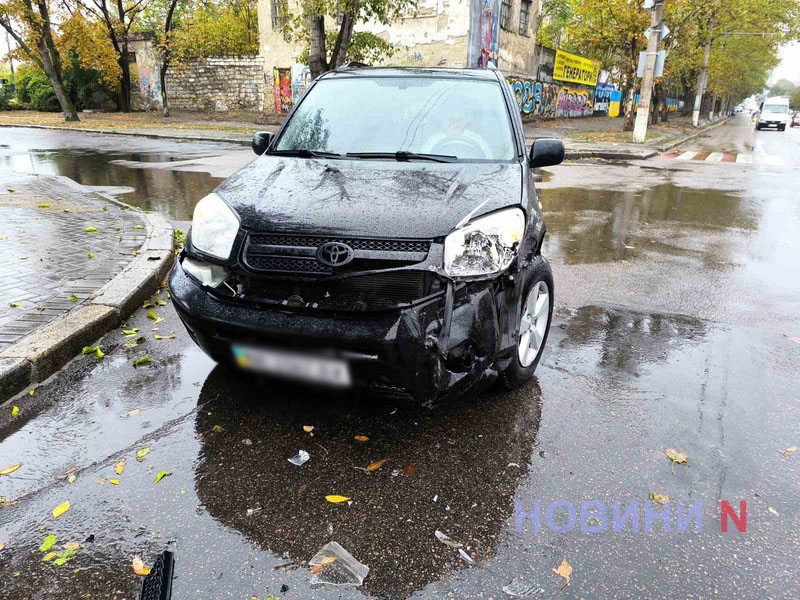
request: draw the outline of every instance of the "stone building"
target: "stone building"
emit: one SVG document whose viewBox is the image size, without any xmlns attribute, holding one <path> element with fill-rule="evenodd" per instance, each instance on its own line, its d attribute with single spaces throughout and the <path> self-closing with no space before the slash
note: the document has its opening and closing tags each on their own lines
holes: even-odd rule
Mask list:
<svg viewBox="0 0 800 600">
<path fill-rule="evenodd" d="M 385 64 L 408 66 L 485 67 L 491 62 L 508 75 L 535 77 L 535 25 L 540 12 L 540 0 L 420 0 L 418 9 L 415 14 L 388 25 L 373 23 L 358 24 L 357 29 L 369 31 L 394 45 L 397 51 Z M 285 40 L 281 28 L 287 12 L 296 10 L 300 0 L 259 0 L 258 6 L 261 53 L 266 77 L 272 81 L 271 97 L 265 100 L 266 107 L 272 105 L 278 113 L 286 111 L 307 83 L 307 71 L 297 64 L 297 58 L 302 48 Z"/>
</svg>

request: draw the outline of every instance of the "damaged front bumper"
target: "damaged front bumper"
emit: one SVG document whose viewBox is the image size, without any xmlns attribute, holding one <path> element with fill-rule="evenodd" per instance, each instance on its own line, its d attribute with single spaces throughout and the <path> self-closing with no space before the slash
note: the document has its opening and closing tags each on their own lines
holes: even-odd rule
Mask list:
<svg viewBox="0 0 800 600">
<path fill-rule="evenodd" d="M 408 393 L 421 402 L 462 393 L 481 383 L 490 383 L 513 356 L 514 342 L 508 332 L 515 330 L 506 316 L 517 312 L 504 309 L 516 289 L 510 278 L 468 283 L 446 282 L 445 289 L 405 308 L 374 313 L 311 311 L 249 303 L 215 293 L 187 274 L 179 259 L 169 275 L 169 290 L 178 314 L 195 342 L 214 359 L 221 362 L 234 362 L 232 345 L 252 345 L 313 355 L 338 356 L 348 361 L 354 385 L 388 393 Z"/>
</svg>

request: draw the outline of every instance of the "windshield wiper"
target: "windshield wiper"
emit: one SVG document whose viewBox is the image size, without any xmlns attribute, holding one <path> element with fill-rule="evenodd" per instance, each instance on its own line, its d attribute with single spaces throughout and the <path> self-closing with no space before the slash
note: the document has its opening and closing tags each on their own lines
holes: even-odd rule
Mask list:
<svg viewBox="0 0 800 600">
<path fill-rule="evenodd" d="M 405 151 L 399 151 L 395 152 L 353 152 L 347 153 L 347 157 L 370 159 L 383 159 L 388 158 L 403 162 L 411 160 L 425 160 L 435 162 L 447 163 L 454 162 L 458 160 L 457 156 L 435 154 L 421 154 Z"/>
<path fill-rule="evenodd" d="M 331 152 L 311 150 L 303 148 L 299 149 L 275 150 L 269 153 L 272 155 L 287 156 L 291 156 L 303 158 L 324 158 L 341 159 L 345 157 L 341 154 Z"/>
</svg>

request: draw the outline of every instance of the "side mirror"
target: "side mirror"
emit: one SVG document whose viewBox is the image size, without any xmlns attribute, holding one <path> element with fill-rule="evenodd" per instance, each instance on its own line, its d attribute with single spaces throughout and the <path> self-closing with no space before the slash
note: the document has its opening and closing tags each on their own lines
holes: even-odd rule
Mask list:
<svg viewBox="0 0 800 600">
<path fill-rule="evenodd" d="M 534 140 L 530 153 L 530 168 L 536 168 L 557 165 L 563 162 L 565 155 L 565 148 L 562 140 L 551 138 L 543 138 Z"/>
<path fill-rule="evenodd" d="M 260 156 L 265 153 L 271 142 L 274 136 L 273 136 L 272 132 L 258 132 L 254 134 L 252 142 L 252 148 L 255 154 Z"/>
</svg>

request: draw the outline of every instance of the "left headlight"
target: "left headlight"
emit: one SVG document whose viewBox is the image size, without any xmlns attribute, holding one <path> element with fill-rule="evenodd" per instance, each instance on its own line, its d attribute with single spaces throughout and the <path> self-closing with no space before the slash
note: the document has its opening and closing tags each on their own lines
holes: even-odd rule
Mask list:
<svg viewBox="0 0 800 600">
<path fill-rule="evenodd" d="M 520 208 L 513 208 L 504 210 L 476 219 L 449 234 L 445 240 L 444 257 L 444 269 L 446 274 L 455 277 L 470 277 L 497 274 L 508 268 L 516 256 L 519 244 L 523 236 L 525 227 L 525 214 Z"/>
<path fill-rule="evenodd" d="M 193 247 L 209 255 L 222 259 L 228 259 L 239 229 L 239 219 L 233 211 L 218 195 L 211 193 L 199 201 L 194 210 L 191 234 L 191 243 Z"/>
</svg>

